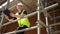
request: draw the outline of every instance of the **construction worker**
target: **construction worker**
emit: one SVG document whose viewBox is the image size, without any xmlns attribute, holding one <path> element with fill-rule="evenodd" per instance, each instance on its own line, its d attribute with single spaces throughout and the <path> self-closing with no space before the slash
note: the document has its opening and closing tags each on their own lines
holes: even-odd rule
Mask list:
<svg viewBox="0 0 60 34">
<path fill-rule="evenodd" d="M 30 27 L 30 23 L 28 19 L 28 17 L 26 17 L 22 19 L 20 18 L 16 18 L 21 20 L 18 20 L 18 26 L 19 26 L 18 30 L 20 30 Z M 22 15 L 23 16 L 27 15 L 27 11 L 23 9 L 23 4 L 22 3 L 18 3 L 17 6 L 18 13 L 17 11 L 16 15 L 20 15 L 21 16 Z M 24 34 L 24 32 L 18 32 L 20 33 L 15 33 L 18 34 Z"/>
</svg>

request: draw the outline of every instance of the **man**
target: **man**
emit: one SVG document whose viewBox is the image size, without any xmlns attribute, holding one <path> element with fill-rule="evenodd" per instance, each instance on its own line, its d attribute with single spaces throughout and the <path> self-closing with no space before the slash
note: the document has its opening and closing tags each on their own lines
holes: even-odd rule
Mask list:
<svg viewBox="0 0 60 34">
<path fill-rule="evenodd" d="M 20 30 L 30 27 L 30 23 L 28 19 L 28 17 L 22 19 L 20 18 L 16 18 L 21 20 L 18 20 L 18 26 L 19 26 L 18 30 Z M 22 3 L 18 3 L 17 6 L 18 13 L 17 11 L 16 15 L 24 16 L 27 15 L 27 11 L 23 9 L 23 4 Z M 24 34 L 24 32 L 18 32 L 20 33 L 15 33 L 18 34 Z"/>
</svg>

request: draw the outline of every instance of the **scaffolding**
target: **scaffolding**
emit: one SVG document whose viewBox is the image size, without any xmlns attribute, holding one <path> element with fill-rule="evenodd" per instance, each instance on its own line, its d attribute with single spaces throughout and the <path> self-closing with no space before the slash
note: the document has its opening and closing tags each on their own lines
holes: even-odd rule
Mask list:
<svg viewBox="0 0 60 34">
<path fill-rule="evenodd" d="M 26 31 L 34 29 L 38 28 L 37 29 L 37 34 L 41 34 L 40 31 L 41 30 L 40 25 L 47 27 L 46 28 L 47 34 L 52 34 L 49 30 L 51 26 L 59 25 L 60 23 L 56 23 L 49 25 L 48 22 L 48 15 L 47 10 L 48 10 L 57 6 L 58 6 L 58 3 L 52 5 L 47 7 L 47 3 L 45 3 L 45 9 L 42 3 L 42 0 L 37 0 L 37 4 L 38 4 L 36 12 L 34 12 L 23 17 L 26 18 L 24 17 L 29 17 L 35 15 L 37 12 L 37 19 L 38 17 L 37 21 L 37 25 L 32 27 L 21 30 L 17 31 L 7 32 L 9 33 L 3 33 L 6 34 L 10 34 L 19 32 Z M 40 12 L 44 12 L 44 15 L 46 20 L 46 24 L 39 22 L 41 21 L 40 18 Z M 14 20 L 13 22 L 9 22 L 2 25 L 0 26 L 2 27 L 15 22 L 21 19 L 16 20 L 18 19 Z M 3 20 L 3 15 L 2 14 L 1 24 Z M 21 0 L 19 1 L 22 2 Z M 9 5 L 9 0 L 8 3 Z M 56 30 L 55 33 L 57 32 Z M 58 32 L 60 32 L 59 30 Z M 11 9 L 11 8 L 10 7 L 10 9 Z M 2 13 L 3 14 L 3 11 Z M 22 17 L 22 19 L 23 19 L 23 18 Z"/>
</svg>

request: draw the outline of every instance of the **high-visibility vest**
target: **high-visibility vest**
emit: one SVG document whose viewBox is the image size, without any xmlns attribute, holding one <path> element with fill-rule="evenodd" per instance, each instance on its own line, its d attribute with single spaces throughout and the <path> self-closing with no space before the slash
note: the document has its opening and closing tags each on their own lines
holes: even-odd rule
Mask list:
<svg viewBox="0 0 60 34">
<path fill-rule="evenodd" d="M 28 17 L 22 19 L 18 18 L 16 18 L 21 20 L 18 20 L 18 23 L 19 27 L 25 25 L 28 27 L 30 27 L 30 23 L 28 19 Z M 25 10 L 24 9 L 20 15 L 24 15 L 23 14 Z M 16 15 L 19 15 L 17 12 Z"/>
</svg>

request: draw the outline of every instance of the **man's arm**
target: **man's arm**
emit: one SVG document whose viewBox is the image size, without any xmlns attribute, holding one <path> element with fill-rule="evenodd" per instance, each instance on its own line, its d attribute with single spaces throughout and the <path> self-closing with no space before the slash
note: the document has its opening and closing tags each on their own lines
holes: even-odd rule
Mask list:
<svg viewBox="0 0 60 34">
<path fill-rule="evenodd" d="M 5 14 L 5 18 L 9 21 L 8 15 L 7 17 Z"/>
<path fill-rule="evenodd" d="M 24 11 L 23 14 L 23 16 L 27 15 L 27 11 Z"/>
<path fill-rule="evenodd" d="M 9 17 L 5 15 L 5 17 L 8 21 L 12 22 L 13 20 L 14 19 L 9 19 Z"/>
<path fill-rule="evenodd" d="M 15 15 L 14 13 L 10 13 L 10 14 L 12 17 L 21 18 L 24 16 L 22 15 Z"/>
</svg>

